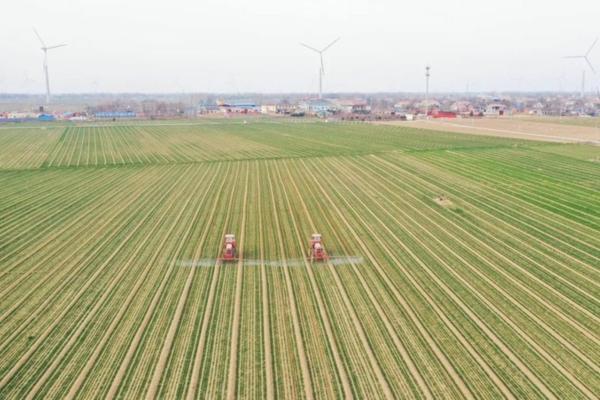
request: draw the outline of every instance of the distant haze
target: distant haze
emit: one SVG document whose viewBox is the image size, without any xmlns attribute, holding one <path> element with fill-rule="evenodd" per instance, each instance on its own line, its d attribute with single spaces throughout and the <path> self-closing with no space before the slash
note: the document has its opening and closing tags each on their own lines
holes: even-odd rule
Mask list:
<svg viewBox="0 0 600 400">
<path fill-rule="evenodd" d="M 325 54 L 324 92 L 422 91 L 424 86 L 424 66 L 431 63 L 431 90 L 437 92 L 496 91 L 579 91 L 583 60 L 565 60 L 562 56 L 583 54 L 599 34 L 600 2 L 589 0 L 558 1 L 554 0 L 451 1 L 433 0 L 426 2 L 381 0 L 359 1 L 306 0 L 302 1 L 260 0 L 251 1 L 217 0 L 186 1 L 114 0 L 62 0 L 42 1 L 20 0 L 2 2 L 0 31 L 0 93 L 43 93 L 44 85 L 40 45 L 32 30 L 35 25 L 47 44 L 69 43 L 67 47 L 49 51 L 51 85 L 53 93 L 113 92 L 315 92 L 318 84 L 318 56 L 299 45 L 301 41 L 320 48 L 340 35 L 342 39 Z M 597 90 L 600 76 L 600 43 L 590 56 L 599 74 L 587 70 L 587 90 Z"/>
</svg>

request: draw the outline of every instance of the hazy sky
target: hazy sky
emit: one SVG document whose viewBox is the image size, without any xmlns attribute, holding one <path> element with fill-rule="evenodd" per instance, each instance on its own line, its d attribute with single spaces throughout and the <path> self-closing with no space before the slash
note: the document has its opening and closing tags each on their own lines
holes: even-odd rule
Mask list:
<svg viewBox="0 0 600 400">
<path fill-rule="evenodd" d="M 125 0 L 3 0 L 0 9 L 0 92 L 41 93 L 44 89 L 42 63 L 43 55 L 32 29 L 36 26 L 48 45 L 65 42 L 69 46 L 48 52 L 52 91 L 56 93 L 75 92 L 315 92 L 318 80 L 318 56 L 299 45 L 300 40 L 320 48 L 338 36 L 342 39 L 325 54 L 324 91 L 423 91 L 425 63 L 432 65 L 431 91 L 474 91 L 531 90 L 579 90 L 583 60 L 564 60 L 563 55 L 584 53 L 600 32 L 600 1 L 594 0 L 405 1 L 391 0 L 305 0 L 299 1 L 263 0 L 246 1 L 236 0 Z M 589 58 L 599 67 L 597 76 L 588 71 L 588 88 L 598 86 L 600 75 L 600 42 Z"/>
</svg>

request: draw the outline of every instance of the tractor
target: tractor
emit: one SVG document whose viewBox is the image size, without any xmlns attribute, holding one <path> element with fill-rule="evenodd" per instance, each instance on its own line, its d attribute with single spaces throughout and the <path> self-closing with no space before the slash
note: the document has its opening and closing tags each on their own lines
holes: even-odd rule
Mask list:
<svg viewBox="0 0 600 400">
<path fill-rule="evenodd" d="M 222 261 L 237 261 L 237 247 L 236 242 L 235 235 L 231 234 L 227 234 L 224 236 L 224 240 L 222 256 L 220 259 Z"/>
<path fill-rule="evenodd" d="M 318 233 L 314 233 L 311 237 L 310 244 L 310 262 L 319 261 L 323 261 L 328 259 L 328 255 L 326 253 L 322 243 L 322 235 Z"/>
</svg>

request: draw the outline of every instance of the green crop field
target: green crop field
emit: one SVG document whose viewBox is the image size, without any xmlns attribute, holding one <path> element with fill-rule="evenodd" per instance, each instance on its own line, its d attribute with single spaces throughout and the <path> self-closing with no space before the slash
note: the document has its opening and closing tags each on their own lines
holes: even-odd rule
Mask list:
<svg viewBox="0 0 600 400">
<path fill-rule="evenodd" d="M 75 398 L 196 398 L 311 399 L 462 398 L 485 399 L 510 398 L 595 399 L 600 389 L 600 146 L 554 144 L 365 124 L 304 123 L 262 120 L 243 123 L 236 119 L 204 122 L 5 127 L 0 129 L 0 399 Z M 235 233 L 240 256 L 239 262 L 218 263 L 224 233 Z M 330 260 L 313 263 L 307 258 L 311 233 L 320 232 Z"/>
</svg>

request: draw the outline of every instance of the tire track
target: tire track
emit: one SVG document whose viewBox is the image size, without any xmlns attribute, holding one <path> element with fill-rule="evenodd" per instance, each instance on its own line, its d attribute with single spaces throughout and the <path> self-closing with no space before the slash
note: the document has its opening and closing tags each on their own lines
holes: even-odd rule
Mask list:
<svg viewBox="0 0 600 400">
<path fill-rule="evenodd" d="M 238 257 L 236 282 L 234 298 L 234 304 L 232 328 L 230 344 L 229 368 L 228 373 L 226 395 L 227 399 L 232 400 L 236 398 L 236 387 L 238 368 L 239 335 L 240 325 L 241 301 L 243 277 L 243 262 L 244 238 L 246 230 L 246 220 L 249 176 L 250 166 L 246 166 L 246 171 L 245 186 L 243 198 L 242 215 L 242 221 L 240 230 L 239 251 Z"/>
<path fill-rule="evenodd" d="M 265 351 L 265 356 L 266 394 L 266 400 L 273 400 L 275 397 L 275 388 L 273 368 L 273 354 L 271 344 L 271 331 L 270 318 L 269 295 L 266 268 L 264 260 L 263 216 L 262 203 L 262 189 L 260 177 L 261 177 L 260 171 L 257 165 L 257 194 L 259 234 L 259 247 L 262 305 L 262 312 L 263 316 L 262 320 L 263 340 Z"/>
</svg>

